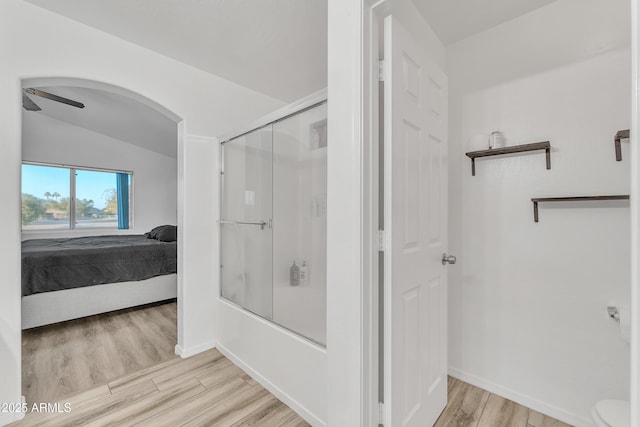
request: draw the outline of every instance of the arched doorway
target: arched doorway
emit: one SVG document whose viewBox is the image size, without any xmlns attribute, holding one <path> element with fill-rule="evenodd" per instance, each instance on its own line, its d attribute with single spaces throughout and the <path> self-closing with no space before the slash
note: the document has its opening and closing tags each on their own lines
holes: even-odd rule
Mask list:
<svg viewBox="0 0 640 427">
<path fill-rule="evenodd" d="M 178 152 L 182 139 L 183 121 L 179 116 L 148 98 L 124 88 L 96 81 L 67 78 L 37 78 L 22 80 L 22 88 L 33 88 L 69 99 L 82 101 L 86 108 L 81 109 L 27 92 L 27 97 L 41 109 L 37 113 L 23 108 L 23 164 L 72 169 L 76 211 L 81 200 L 92 200 L 95 219 L 74 214 L 71 220 L 53 218 L 54 228 L 23 227 L 22 240 L 49 237 L 85 237 L 101 234 L 113 235 L 142 234 L 159 225 L 178 224 L 182 207 L 177 203 L 180 198 Z M 174 338 L 171 343 L 143 339 L 142 348 L 147 347 L 147 354 L 126 350 L 127 341 L 136 341 L 135 333 L 127 338 L 121 332 L 102 339 L 108 343 L 80 345 L 70 342 L 65 354 L 50 355 L 50 359 L 65 357 L 83 357 L 82 351 L 92 353 L 91 359 L 101 359 L 100 353 L 108 354 L 109 347 L 114 355 L 102 357 L 104 365 L 92 365 L 84 379 L 64 378 L 65 373 L 50 364 L 45 368 L 72 387 L 60 390 L 58 395 L 44 392 L 38 401 L 51 401 L 60 396 L 81 391 L 84 383 L 88 389 L 133 370 L 137 370 L 173 354 L 180 332 L 175 325 L 180 310 L 165 308 L 144 307 L 152 310 L 136 318 L 133 310 L 126 307 L 162 301 L 169 295 L 165 292 L 172 286 L 179 306 L 182 269 L 178 269 L 175 281 L 162 281 L 165 291 L 159 291 L 156 286 L 138 287 L 137 283 L 96 286 L 95 292 L 73 295 L 66 306 L 68 295 L 64 294 L 54 302 L 44 299 L 44 307 L 57 303 L 60 316 L 42 320 L 27 326 L 41 326 L 53 321 L 97 314 L 91 319 L 69 320 L 75 324 L 53 335 L 54 328 L 60 330 L 63 324 L 42 327 L 34 339 L 23 345 L 23 364 L 28 352 L 34 351 L 33 342 L 51 340 L 60 343 L 66 335 L 71 339 L 95 337 L 104 328 L 99 322 L 115 323 L 114 316 L 99 313 L 125 309 L 120 317 L 121 329 L 131 326 L 139 331 L 146 328 L 144 318 L 156 325 L 162 322 L 163 311 L 173 321 L 174 335 L 155 329 L 155 335 L 167 335 Z M 80 185 L 80 172 L 92 174 L 102 174 L 131 172 L 131 223 L 126 230 L 93 227 L 104 209 L 92 195 L 89 184 Z M 32 357 L 22 370 L 38 369 Z M 118 361 L 118 353 L 127 357 L 129 361 Z M 23 394 L 29 398 L 23 375 Z M 42 312 L 37 306 L 28 306 L 28 310 Z M 151 312 L 161 320 L 151 320 Z M 149 327 L 146 333 L 153 334 L 153 327 Z M 84 368 L 75 368 L 75 376 Z M 23 330 L 25 326 L 25 314 L 23 310 Z M 79 194 L 81 185 L 85 194 Z M 48 194 L 61 194 L 55 190 Z M 135 359 L 141 355 L 144 361 Z M 66 222 L 69 226 L 58 227 Z M 164 348 L 160 351 L 154 344 Z M 50 201 L 61 201 L 54 197 Z"/>
</svg>

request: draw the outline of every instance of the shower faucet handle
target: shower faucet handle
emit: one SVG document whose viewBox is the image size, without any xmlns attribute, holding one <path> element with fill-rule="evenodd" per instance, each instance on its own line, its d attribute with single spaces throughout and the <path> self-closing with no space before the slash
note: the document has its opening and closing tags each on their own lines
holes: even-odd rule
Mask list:
<svg viewBox="0 0 640 427">
<path fill-rule="evenodd" d="M 457 262 L 457 258 L 456 257 L 452 255 L 448 255 L 445 253 L 443 253 L 442 258 L 442 265 L 453 264 L 454 264 Z"/>
</svg>

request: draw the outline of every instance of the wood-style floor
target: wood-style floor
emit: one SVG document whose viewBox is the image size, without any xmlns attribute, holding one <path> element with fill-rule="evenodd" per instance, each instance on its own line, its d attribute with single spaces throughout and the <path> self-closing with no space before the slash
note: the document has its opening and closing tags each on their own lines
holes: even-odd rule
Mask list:
<svg viewBox="0 0 640 427">
<path fill-rule="evenodd" d="M 22 333 L 22 388 L 28 404 L 44 402 L 54 402 L 65 396 L 106 384 L 112 380 L 177 357 L 174 350 L 177 340 L 176 301 L 165 304 L 157 304 L 117 311 L 26 330 Z"/>
<path fill-rule="evenodd" d="M 121 378 L 99 387 L 60 400 L 61 413 L 28 413 L 25 418 L 12 426 L 151 426 L 155 427 L 200 426 L 238 426 L 295 427 L 310 426 L 306 422 L 217 351 L 213 349 L 186 359 L 174 359 Z M 70 405 L 71 411 L 67 413 L 63 412 L 65 402 Z"/>
<path fill-rule="evenodd" d="M 71 413 L 29 413 L 22 421 L 12 424 L 18 426 L 101 426 L 105 425 L 124 426 L 134 425 L 161 426 L 309 426 L 304 420 L 214 349 L 183 360 L 173 353 L 176 340 L 176 306 L 175 302 L 120 311 L 23 331 L 23 388 L 29 407 L 34 403 L 59 402 L 62 411 L 65 403 L 70 404 Z M 493 394 L 450 377 L 448 387 L 448 404 L 435 427 L 568 427 L 568 425 Z"/>
<path fill-rule="evenodd" d="M 28 413 L 24 419 L 11 425 L 22 426 L 102 426 L 106 425 L 191 426 L 211 425 L 220 426 L 309 426 L 304 420 L 214 349 L 186 359 L 178 358 L 173 351 L 176 341 L 176 304 L 174 302 L 124 310 L 23 331 L 23 389 L 29 409 L 35 403 L 58 403 L 59 413 Z M 64 412 L 65 404 L 70 404 L 71 412 Z"/>
<path fill-rule="evenodd" d="M 449 377 L 448 382 L 448 404 L 434 427 L 570 427 L 569 425 L 511 401 L 453 378 Z"/>
</svg>

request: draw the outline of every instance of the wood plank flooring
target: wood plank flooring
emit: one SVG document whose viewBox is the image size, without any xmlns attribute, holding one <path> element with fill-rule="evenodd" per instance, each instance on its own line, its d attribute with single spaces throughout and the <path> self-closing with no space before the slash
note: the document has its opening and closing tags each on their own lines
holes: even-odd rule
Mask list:
<svg viewBox="0 0 640 427">
<path fill-rule="evenodd" d="M 453 378 L 449 377 L 448 384 L 448 403 L 434 427 L 570 427 L 569 425 L 511 401 Z"/>
<path fill-rule="evenodd" d="M 58 401 L 62 409 L 65 403 L 71 404 L 71 411 L 66 413 L 28 413 L 24 419 L 10 425 L 17 426 L 150 426 L 158 427 L 193 426 L 231 426 L 298 427 L 310 425 L 216 350 L 212 349 L 187 359 L 176 358 L 114 380 L 109 383 Z"/>
<path fill-rule="evenodd" d="M 22 334 L 22 388 L 28 404 L 35 402 L 53 402 L 63 397 L 106 384 L 111 380 L 178 357 L 174 350 L 177 340 L 176 301 L 163 304 L 155 304 L 97 315 L 26 330 Z"/>
<path fill-rule="evenodd" d="M 71 406 L 71 413 L 30 413 L 21 421 L 11 426 L 124 426 L 225 426 L 298 427 L 310 425 L 217 351 L 213 349 L 187 359 L 174 359 L 123 377 L 104 385 L 59 401 L 61 407 L 68 402 Z M 450 401 L 434 427 L 571 427 L 566 424 L 488 392 L 453 378 L 449 378 L 448 391 Z"/>
<path fill-rule="evenodd" d="M 176 302 L 125 310 L 23 331 L 23 388 L 29 407 L 35 402 L 58 402 L 61 409 L 66 402 L 71 405 L 71 413 L 28 413 L 23 420 L 11 425 L 18 426 L 195 426 L 309 426 L 305 421 L 216 350 L 211 350 L 183 360 L 174 354 L 176 337 Z M 435 426 L 440 427 L 569 427 L 568 425 L 481 389 L 453 378 L 448 379 L 448 404 Z"/>
<path fill-rule="evenodd" d="M 216 350 L 211 350 L 184 360 L 175 355 L 177 307 L 175 301 L 117 311 L 23 331 L 23 391 L 30 409 L 34 403 L 58 403 L 59 413 L 29 412 L 23 420 L 12 425 L 21 426 L 102 426 L 107 425 L 122 426 L 139 425 L 162 426 L 197 425 L 243 426 L 309 426 L 306 422 Z M 71 412 L 64 413 L 65 404 L 70 404 Z"/>
</svg>

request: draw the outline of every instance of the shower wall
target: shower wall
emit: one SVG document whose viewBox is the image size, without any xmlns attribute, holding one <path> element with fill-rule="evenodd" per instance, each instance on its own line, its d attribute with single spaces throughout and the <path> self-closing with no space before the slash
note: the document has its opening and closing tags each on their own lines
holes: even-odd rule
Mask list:
<svg viewBox="0 0 640 427">
<path fill-rule="evenodd" d="M 222 215 L 221 222 L 221 296 L 226 299 L 260 316 L 270 320 L 318 344 L 326 344 L 326 189 L 327 175 L 326 102 L 223 143 Z"/>
</svg>

